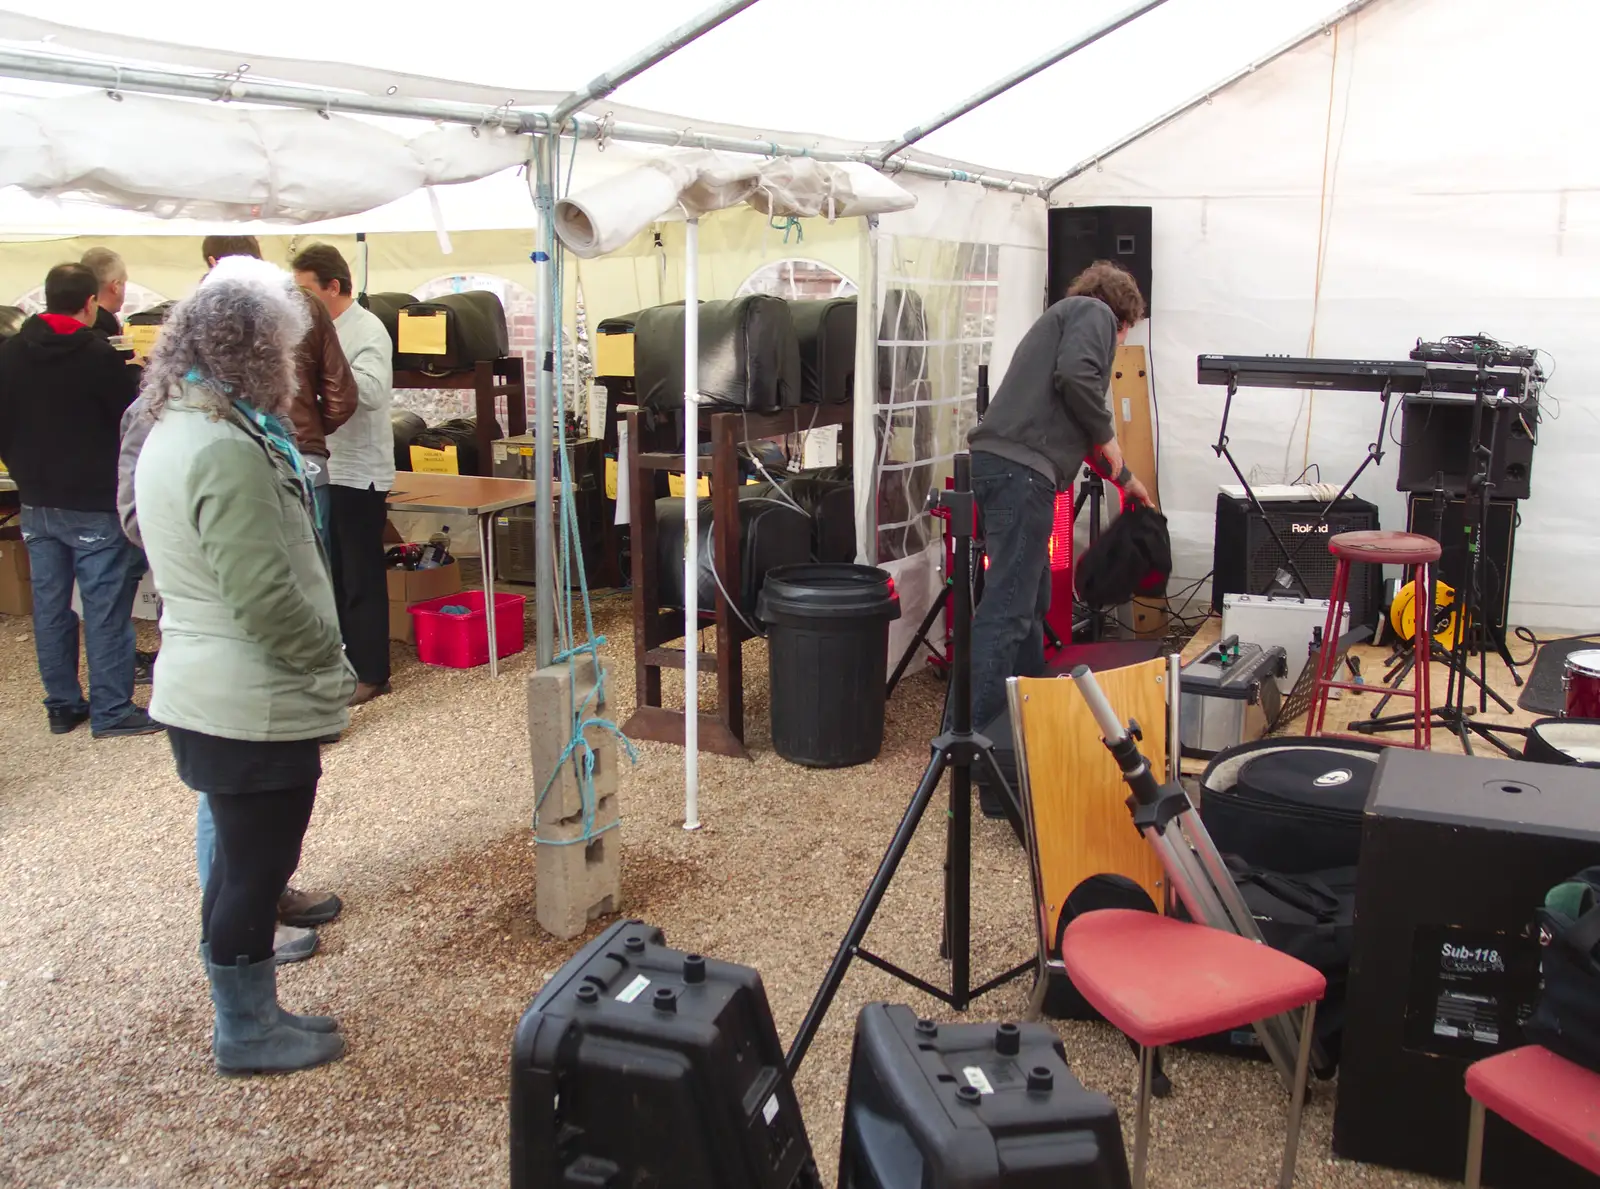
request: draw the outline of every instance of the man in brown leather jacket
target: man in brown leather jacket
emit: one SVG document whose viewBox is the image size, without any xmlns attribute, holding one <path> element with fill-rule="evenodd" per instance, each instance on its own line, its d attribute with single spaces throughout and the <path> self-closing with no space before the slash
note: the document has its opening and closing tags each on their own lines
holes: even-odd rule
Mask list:
<svg viewBox="0 0 1600 1189">
<path fill-rule="evenodd" d="M 301 289 L 312 324 L 297 353 L 297 395 L 291 410 L 294 431 L 316 498 L 319 534 L 326 543 L 329 499 L 326 436 L 348 421 L 358 407 L 358 390 L 327 309 L 312 295 Z M 289 886 L 278 901 L 280 926 L 274 944 L 276 961 L 283 962 L 311 957 L 318 939 L 310 927 L 331 921 L 343 907 L 337 894 L 305 892 Z M 134 476 L 139 455 L 153 423 L 145 413 L 144 394 L 125 412 L 121 425 L 117 504 L 124 531 L 136 545 L 140 544 L 134 494 Z M 209 269 L 224 257 L 242 255 L 263 258 L 255 236 L 207 236 L 201 247 Z M 208 809 L 202 795 L 197 830 L 197 853 L 202 889 L 206 882 L 213 841 Z"/>
</svg>

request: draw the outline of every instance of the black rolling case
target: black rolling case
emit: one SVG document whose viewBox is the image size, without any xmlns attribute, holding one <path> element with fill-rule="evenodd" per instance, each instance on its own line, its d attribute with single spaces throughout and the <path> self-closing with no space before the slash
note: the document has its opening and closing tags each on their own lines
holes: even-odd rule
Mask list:
<svg viewBox="0 0 1600 1189">
<path fill-rule="evenodd" d="M 768 571 L 779 566 L 803 564 L 811 560 L 811 518 L 777 497 L 757 493 L 746 497 L 742 488 L 740 503 L 740 590 L 727 592 L 747 620 L 753 621 L 757 596 Z M 658 597 L 661 607 L 683 607 L 684 499 L 668 497 L 657 500 Z M 717 592 L 713 542 L 714 503 L 708 498 L 699 503 L 698 604 L 703 615 L 714 611 Z"/>
<path fill-rule="evenodd" d="M 800 404 L 801 382 L 800 351 L 788 302 L 772 297 L 753 295 L 729 301 L 706 301 L 699 306 L 699 391 L 706 402 L 725 411 L 769 412 Z M 649 308 L 635 315 L 635 382 L 638 401 L 643 408 L 659 413 L 682 413 L 684 388 L 684 308 L 683 304 Z"/>
<path fill-rule="evenodd" d="M 395 409 L 391 414 L 395 468 L 399 471 L 408 472 L 412 470 L 410 447 L 416 440 L 418 435 L 426 432 L 426 424 L 422 417 L 407 410 Z"/>
<path fill-rule="evenodd" d="M 456 418 L 425 429 L 415 434 L 410 444 L 438 450 L 452 446 L 456 447 L 458 472 L 463 475 L 482 475 L 488 471 L 487 460 L 480 460 L 476 432 L 476 418 Z M 498 440 L 504 436 L 497 420 L 490 427 L 490 440 Z"/>
<path fill-rule="evenodd" d="M 857 319 L 857 303 L 855 298 L 840 298 L 824 301 L 796 301 L 789 304 L 799 345 L 801 368 L 801 399 L 804 403 L 849 404 L 853 398 Z"/>
<path fill-rule="evenodd" d="M 1363 815 L 1383 746 L 1356 741 L 1276 738 L 1251 742 L 1221 751 L 1209 764 L 1201 780 L 1200 816 L 1220 853 L 1237 856 L 1253 867 L 1288 875 L 1354 866 L 1359 863 Z"/>
<path fill-rule="evenodd" d="M 437 374 L 469 370 L 478 362 L 499 360 L 508 354 L 508 333 L 504 309 L 498 296 L 488 291 L 476 290 L 459 293 L 447 294 L 428 302 L 412 301 L 397 317 L 397 346 L 409 345 L 408 321 L 436 318 L 444 319 L 443 353 L 423 353 L 402 350 L 397 356 L 396 365 L 400 370 L 423 371 Z"/>
<path fill-rule="evenodd" d="M 393 347 L 393 358 L 398 359 L 399 353 L 399 317 L 400 311 L 416 303 L 416 298 L 411 293 L 395 292 L 381 292 L 361 295 L 360 302 L 381 321 L 388 333 Z"/>
<path fill-rule="evenodd" d="M 513 1189 L 624 1189 L 819 1189 L 821 1185 L 760 976 L 755 970 L 666 949 L 662 931 L 634 920 L 612 925 L 557 972 L 527 1009 L 514 1035 L 510 1083 L 510 1183 Z"/>
<path fill-rule="evenodd" d="M 1108 1097 L 1086 1090 L 1069 1071 L 1061 1042 L 1049 1027 L 1037 1024 L 939 1024 L 918 1020 L 909 1007 L 879 1003 L 866 1006 L 858 1016 L 841 1144 L 838 1189 L 1128 1189 L 1130 1179 L 1117 1112 Z"/>
</svg>

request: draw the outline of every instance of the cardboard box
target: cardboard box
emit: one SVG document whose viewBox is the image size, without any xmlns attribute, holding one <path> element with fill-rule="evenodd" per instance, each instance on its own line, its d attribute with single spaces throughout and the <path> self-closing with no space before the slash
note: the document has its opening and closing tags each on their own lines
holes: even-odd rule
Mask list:
<svg viewBox="0 0 1600 1189">
<path fill-rule="evenodd" d="M 462 588 L 459 565 L 454 560 L 444 566 L 433 569 L 410 571 L 391 568 L 387 573 L 390 640 L 412 644 L 414 640 L 412 620 L 406 608 L 417 603 L 459 592 Z"/>
<path fill-rule="evenodd" d="M 152 573 L 147 570 L 141 579 L 132 609 L 132 618 L 154 622 L 159 620 L 161 612 L 161 601 L 155 587 Z M 75 581 L 72 592 L 71 607 L 74 613 L 81 617 L 82 613 L 81 593 Z"/>
<path fill-rule="evenodd" d="M 31 570 L 25 544 L 18 538 L 0 539 L 0 614 L 6 615 L 27 616 L 32 613 Z"/>
</svg>

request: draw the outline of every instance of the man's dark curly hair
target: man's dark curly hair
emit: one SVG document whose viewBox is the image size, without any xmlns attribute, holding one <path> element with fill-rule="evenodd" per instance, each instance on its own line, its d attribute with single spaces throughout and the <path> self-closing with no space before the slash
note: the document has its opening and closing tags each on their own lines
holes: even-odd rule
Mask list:
<svg viewBox="0 0 1600 1189">
<path fill-rule="evenodd" d="M 1130 273 L 1115 263 L 1102 260 L 1092 264 L 1074 279 L 1067 290 L 1067 296 L 1085 296 L 1095 298 L 1110 306 L 1120 325 L 1131 327 L 1143 319 L 1146 313 L 1145 304 L 1136 281 Z"/>
</svg>

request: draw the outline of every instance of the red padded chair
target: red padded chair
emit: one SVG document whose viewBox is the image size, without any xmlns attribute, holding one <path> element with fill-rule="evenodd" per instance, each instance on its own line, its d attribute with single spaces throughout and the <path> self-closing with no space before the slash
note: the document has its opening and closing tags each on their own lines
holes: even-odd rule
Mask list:
<svg viewBox="0 0 1600 1189">
<path fill-rule="evenodd" d="M 1133 1186 L 1145 1187 L 1153 1052 L 1161 1046 L 1209 1035 L 1303 1008 L 1304 1015 L 1279 1188 L 1290 1189 L 1293 1182 L 1317 1004 L 1325 994 L 1326 980 L 1318 970 L 1292 957 L 1232 933 L 1136 910 L 1109 909 L 1087 912 L 1073 919 L 1063 935 L 1062 960 L 1074 986 L 1095 1009 L 1140 1046 L 1140 1081 L 1137 1101 Z"/>
<path fill-rule="evenodd" d="M 1486 1111 L 1492 1111 L 1518 1129 L 1589 1172 L 1600 1174 L 1600 1076 L 1538 1046 L 1529 1046 L 1501 1053 L 1471 1065 L 1466 1072 L 1466 1090 L 1472 1100 L 1467 1157 L 1467 1189 L 1480 1189 Z"/>
<path fill-rule="evenodd" d="M 1333 681 L 1339 662 L 1339 628 L 1346 606 L 1351 563 L 1400 565 L 1411 569 L 1417 610 L 1413 655 L 1420 658 L 1412 670 L 1413 688 L 1382 691 L 1396 697 L 1414 700 L 1413 740 L 1411 746 L 1424 750 L 1431 748 L 1432 708 L 1430 698 L 1431 620 L 1432 612 L 1429 577 L 1431 567 L 1441 556 L 1441 546 L 1433 539 L 1416 534 L 1382 531 L 1359 531 L 1338 534 L 1329 539 L 1329 551 L 1337 560 L 1305 732 L 1307 736 L 1324 736 L 1324 722 L 1331 689 L 1373 693 L 1374 687 Z M 1347 736 L 1371 743 L 1371 736 Z"/>
</svg>

